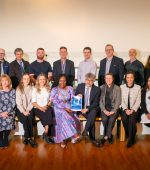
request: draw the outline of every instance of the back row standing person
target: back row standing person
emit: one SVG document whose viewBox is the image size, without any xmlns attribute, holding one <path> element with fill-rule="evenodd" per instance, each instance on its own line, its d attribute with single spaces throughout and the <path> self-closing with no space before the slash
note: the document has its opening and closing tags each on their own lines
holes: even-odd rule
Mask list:
<svg viewBox="0 0 150 170">
<path fill-rule="evenodd" d="M 29 73 L 31 77 L 32 82 L 35 84 L 36 82 L 37 77 L 41 74 L 45 74 L 49 81 L 53 80 L 52 79 L 52 68 L 49 62 L 48 62 L 44 60 L 45 54 L 45 50 L 42 48 L 38 48 L 36 52 L 37 58 L 34 62 L 31 63 L 29 69 Z"/>
<path fill-rule="evenodd" d="M 9 72 L 9 63 L 4 59 L 5 55 L 5 50 L 1 48 L 0 49 L 0 76 L 4 74 L 7 74 L 8 76 Z"/>
<path fill-rule="evenodd" d="M 63 46 L 62 47 L 61 46 L 59 50 L 60 58 L 60 59 L 54 62 L 53 65 L 53 81 L 54 79 L 53 87 L 56 87 L 57 86 L 59 82 L 58 81 L 60 75 L 65 74 L 67 77 L 67 86 L 73 86 L 73 82 L 75 78 L 75 73 L 74 62 L 68 59 L 67 60 L 68 53 L 67 48 Z"/>
<path fill-rule="evenodd" d="M 144 86 L 144 67 L 142 63 L 136 58 L 137 54 L 137 53 L 136 49 L 131 49 L 130 48 L 129 53 L 130 60 L 125 63 L 125 74 L 131 71 L 134 73 L 135 77 L 135 83 L 141 86 Z"/>
<path fill-rule="evenodd" d="M 18 86 L 22 76 L 25 73 L 29 73 L 29 62 L 24 60 L 23 57 L 24 52 L 23 51 L 21 48 L 16 48 L 14 52 L 16 59 L 10 63 L 9 75 L 12 81 L 12 86 L 15 90 L 17 86 Z"/>
<path fill-rule="evenodd" d="M 124 66 L 123 59 L 122 59 L 118 57 L 114 56 L 114 48 L 111 44 L 107 44 L 105 47 L 106 58 L 104 58 L 104 59 L 100 61 L 100 66 L 98 78 L 98 85 L 100 86 L 104 84 L 105 82 L 105 75 L 108 73 L 112 73 L 114 77 L 114 84 L 119 85 L 121 85 L 124 77 Z"/>
<path fill-rule="evenodd" d="M 86 47 L 83 49 L 84 59 L 84 60 L 79 63 L 79 66 L 77 74 L 77 78 L 78 84 L 86 82 L 85 81 L 85 75 L 88 73 L 94 73 L 92 74 L 96 75 L 97 67 L 97 65 L 95 61 L 93 61 L 92 56 L 92 51 L 90 47 Z"/>
</svg>

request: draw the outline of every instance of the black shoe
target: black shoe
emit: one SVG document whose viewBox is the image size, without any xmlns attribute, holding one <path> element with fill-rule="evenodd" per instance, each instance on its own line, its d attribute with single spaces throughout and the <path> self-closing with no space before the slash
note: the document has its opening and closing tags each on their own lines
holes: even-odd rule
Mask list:
<svg viewBox="0 0 150 170">
<path fill-rule="evenodd" d="M 89 136 L 88 137 L 88 132 L 84 130 L 82 134 L 82 135 L 84 138 L 88 138 Z"/>
<path fill-rule="evenodd" d="M 28 140 L 28 144 L 32 145 L 30 146 L 34 148 L 38 146 L 36 142 L 34 140 L 30 139 Z"/>
<path fill-rule="evenodd" d="M 131 148 L 129 147 L 133 146 L 133 143 L 129 142 L 127 144 L 127 148 Z"/>
<path fill-rule="evenodd" d="M 94 146 L 98 147 L 102 146 L 101 143 L 95 140 L 91 140 L 91 142 Z"/>
<path fill-rule="evenodd" d="M 43 133 L 43 138 L 45 141 L 45 142 L 49 144 L 54 143 L 54 142 L 47 134 Z"/>
<path fill-rule="evenodd" d="M 100 140 L 100 144 L 103 145 L 104 145 L 104 144 L 107 140 L 103 138 L 103 139 Z"/>
<path fill-rule="evenodd" d="M 108 138 L 108 140 L 109 144 L 113 144 L 113 136 L 110 137 L 112 138 Z"/>
<path fill-rule="evenodd" d="M 3 149 L 5 147 L 2 140 L 1 142 L 0 140 L 0 148 Z"/>
<path fill-rule="evenodd" d="M 55 144 L 53 143 L 55 143 L 53 138 L 49 137 L 49 143 Z"/>
<path fill-rule="evenodd" d="M 25 138 L 23 141 L 23 144 L 28 145 L 28 139 Z"/>
</svg>

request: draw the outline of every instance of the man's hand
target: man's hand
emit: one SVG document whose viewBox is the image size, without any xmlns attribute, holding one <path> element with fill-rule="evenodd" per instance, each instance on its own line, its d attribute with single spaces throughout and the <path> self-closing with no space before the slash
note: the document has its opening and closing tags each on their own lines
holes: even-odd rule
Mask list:
<svg viewBox="0 0 150 170">
<path fill-rule="evenodd" d="M 106 110 L 103 111 L 105 115 L 109 116 L 110 114 L 111 113 Z"/>
<path fill-rule="evenodd" d="M 43 113 L 44 112 L 48 109 L 47 108 L 45 105 L 44 107 L 40 107 L 40 109 Z"/>
<path fill-rule="evenodd" d="M 83 109 L 80 111 L 84 114 L 88 112 L 88 109 Z"/>
</svg>

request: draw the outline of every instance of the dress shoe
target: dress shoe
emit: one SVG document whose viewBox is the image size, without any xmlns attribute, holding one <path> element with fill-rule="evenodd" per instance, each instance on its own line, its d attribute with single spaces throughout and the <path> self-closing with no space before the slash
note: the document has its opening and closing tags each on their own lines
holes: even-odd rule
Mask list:
<svg viewBox="0 0 150 170">
<path fill-rule="evenodd" d="M 82 135 L 84 138 L 88 138 L 89 136 L 88 137 L 88 133 L 85 129 L 82 134 Z"/>
<path fill-rule="evenodd" d="M 36 142 L 34 140 L 30 139 L 28 140 L 28 144 L 32 145 L 30 146 L 34 148 L 38 146 Z"/>
<path fill-rule="evenodd" d="M 108 138 L 108 140 L 109 144 L 113 144 L 113 136 L 110 137 L 112 138 Z"/>
<path fill-rule="evenodd" d="M 94 146 L 99 147 L 103 146 L 101 144 L 101 143 L 95 140 L 91 140 L 91 142 Z"/>
<path fill-rule="evenodd" d="M 0 149 L 3 149 L 4 147 L 3 141 L 0 141 Z"/>
<path fill-rule="evenodd" d="M 103 137 L 100 141 L 100 144 L 103 145 L 104 145 L 104 144 L 107 140 L 104 138 Z"/>
<path fill-rule="evenodd" d="M 28 145 L 28 139 L 25 138 L 23 141 L 23 144 Z"/>
<path fill-rule="evenodd" d="M 127 144 L 127 148 L 129 148 L 134 145 L 133 144 L 132 142 L 128 142 Z"/>
</svg>

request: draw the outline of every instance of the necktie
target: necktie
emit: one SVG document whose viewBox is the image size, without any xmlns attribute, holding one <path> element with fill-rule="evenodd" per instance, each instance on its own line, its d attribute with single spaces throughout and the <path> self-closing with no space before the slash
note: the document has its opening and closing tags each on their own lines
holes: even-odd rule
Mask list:
<svg viewBox="0 0 150 170">
<path fill-rule="evenodd" d="M 64 75 L 65 71 L 65 63 L 66 62 L 62 63 L 62 72 Z"/>
<path fill-rule="evenodd" d="M 87 87 L 86 89 L 85 96 L 85 100 L 84 102 L 85 106 L 84 104 L 85 108 L 89 105 L 89 87 Z"/>
<path fill-rule="evenodd" d="M 22 76 L 24 72 L 23 63 L 24 62 L 20 61 L 19 62 L 21 72 Z"/>
</svg>

